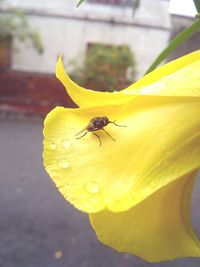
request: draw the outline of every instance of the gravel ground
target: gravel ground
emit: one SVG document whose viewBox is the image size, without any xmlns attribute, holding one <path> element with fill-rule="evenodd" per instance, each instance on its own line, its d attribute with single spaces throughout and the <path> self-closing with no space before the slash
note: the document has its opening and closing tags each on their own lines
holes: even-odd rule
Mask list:
<svg viewBox="0 0 200 267">
<path fill-rule="evenodd" d="M 12 119 L 0 118 L 0 168 L 1 172 L 0 177 L 0 266 L 3 267 L 185 267 L 200 267 L 200 258 L 194 259 L 183 259 L 170 262 L 155 264 L 147 263 L 136 257 L 126 254 L 120 254 L 101 244 L 97 239 L 89 224 L 87 216 L 77 211 L 65 201 L 56 189 L 43 168 L 41 155 L 42 151 L 42 120 L 24 119 Z M 194 193 L 193 204 L 193 219 L 195 228 L 200 235 L 200 182 L 199 180 Z"/>
</svg>

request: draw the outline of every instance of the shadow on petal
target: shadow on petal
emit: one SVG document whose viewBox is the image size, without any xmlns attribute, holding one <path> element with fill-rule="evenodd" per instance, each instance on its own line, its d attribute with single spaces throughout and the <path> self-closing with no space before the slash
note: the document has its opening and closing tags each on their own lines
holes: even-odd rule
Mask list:
<svg viewBox="0 0 200 267">
<path fill-rule="evenodd" d="M 90 221 L 100 241 L 120 252 L 131 253 L 151 262 L 157 262 L 182 257 L 200 257 L 200 244 L 192 228 L 190 216 L 190 209 L 191 195 L 196 173 L 194 172 L 182 177 L 162 188 L 140 203 L 129 210 L 119 213 L 113 213 L 107 210 L 94 214 L 90 214 Z"/>
</svg>

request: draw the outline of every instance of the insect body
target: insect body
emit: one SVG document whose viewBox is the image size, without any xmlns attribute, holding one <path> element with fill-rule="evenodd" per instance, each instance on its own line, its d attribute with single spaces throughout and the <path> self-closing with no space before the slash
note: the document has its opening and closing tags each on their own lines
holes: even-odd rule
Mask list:
<svg viewBox="0 0 200 267">
<path fill-rule="evenodd" d="M 75 138 L 78 139 L 79 139 L 83 137 L 89 132 L 92 132 L 98 139 L 101 147 L 101 140 L 99 136 L 95 133 L 94 132 L 99 130 L 103 130 L 114 142 L 116 140 L 103 128 L 110 123 L 112 123 L 119 127 L 127 127 L 125 126 L 119 125 L 114 122 L 116 121 L 111 121 L 106 117 L 93 117 L 89 122 L 87 126 L 78 133 L 75 135 L 77 136 L 83 132 L 85 132 L 82 136 L 78 137 Z"/>
</svg>

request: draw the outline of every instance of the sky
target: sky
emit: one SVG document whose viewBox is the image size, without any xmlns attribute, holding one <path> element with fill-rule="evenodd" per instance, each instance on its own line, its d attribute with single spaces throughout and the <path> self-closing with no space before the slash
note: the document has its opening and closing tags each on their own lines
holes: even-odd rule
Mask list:
<svg viewBox="0 0 200 267">
<path fill-rule="evenodd" d="M 185 16 L 194 17 L 197 13 L 196 9 L 195 8 L 195 4 L 194 6 L 193 0 L 171 0 L 170 3 L 169 7 L 169 11 L 171 14 L 175 14 Z"/>
</svg>

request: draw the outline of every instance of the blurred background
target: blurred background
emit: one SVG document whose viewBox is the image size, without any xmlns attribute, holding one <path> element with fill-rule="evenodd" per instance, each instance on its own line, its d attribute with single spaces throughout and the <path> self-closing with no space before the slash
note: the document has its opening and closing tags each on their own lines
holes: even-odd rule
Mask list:
<svg viewBox="0 0 200 267">
<path fill-rule="evenodd" d="M 0 266 L 5 267 L 133 267 L 200 267 L 200 259 L 182 259 L 170 262 L 154 264 L 147 263 L 136 257 L 126 254 L 120 254 L 101 244 L 97 239 L 89 224 L 87 215 L 79 213 L 62 198 L 45 172 L 42 163 L 42 132 L 44 116 L 55 106 L 75 107 L 63 87 L 55 78 L 55 65 L 59 54 L 63 55 L 64 63 L 67 71 L 74 80 L 85 87 L 101 91 L 114 91 L 122 89 L 142 76 L 147 68 L 155 58 L 167 45 L 170 39 L 193 22 L 196 12 L 192 0 L 98 0 L 87 0 L 77 9 L 75 0 L 0 0 L 0 158 Z M 168 61 L 195 50 L 199 49 L 200 39 L 200 33 L 198 32 L 169 56 Z M 195 230 L 200 234 L 200 182 L 198 181 L 193 197 L 192 216 Z"/>
</svg>

